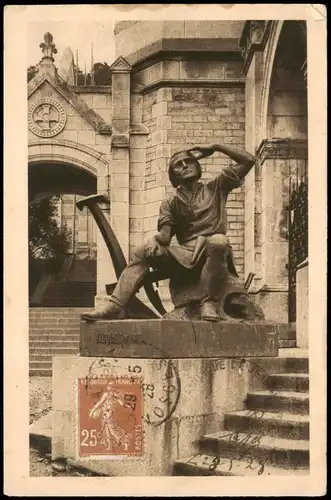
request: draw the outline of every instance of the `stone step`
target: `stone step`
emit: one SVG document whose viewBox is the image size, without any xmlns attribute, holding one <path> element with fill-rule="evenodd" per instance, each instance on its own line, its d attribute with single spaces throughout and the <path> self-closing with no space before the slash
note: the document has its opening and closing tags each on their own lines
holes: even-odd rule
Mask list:
<svg viewBox="0 0 331 500">
<path fill-rule="evenodd" d="M 286 363 L 286 367 L 285 372 L 288 373 L 308 373 L 309 371 L 309 359 L 305 357 L 299 358 L 293 357 L 291 358 L 285 358 Z M 271 373 L 270 370 L 269 373 Z"/>
<path fill-rule="evenodd" d="M 41 342 L 45 343 L 46 346 L 50 342 L 55 342 L 60 345 L 63 340 L 67 341 L 78 342 L 79 342 L 79 330 L 77 333 L 71 332 L 69 336 L 65 330 L 64 332 L 60 332 L 54 333 L 36 332 L 32 334 L 29 335 L 29 341 L 36 342 L 40 341 Z"/>
<path fill-rule="evenodd" d="M 47 358 L 54 356 L 61 356 L 64 354 L 78 354 L 79 350 L 79 344 L 78 344 L 65 345 L 67 346 L 59 345 L 54 345 L 47 347 L 47 345 L 39 347 L 30 347 L 29 352 L 30 358 L 31 360 L 31 356 L 47 356 Z"/>
<path fill-rule="evenodd" d="M 47 369 L 39 368 L 31 368 L 30 366 L 29 372 L 29 376 L 47 377 L 51 377 L 52 375 L 52 368 L 45 368 Z"/>
<path fill-rule="evenodd" d="M 304 393 L 288 391 L 270 391 L 267 390 L 263 391 L 248 392 L 247 396 L 246 403 L 248 409 L 253 410 L 259 409 L 262 410 L 268 410 L 278 412 L 283 412 L 298 413 L 306 415 L 309 413 L 309 393 Z"/>
<path fill-rule="evenodd" d="M 52 318 L 79 318 L 81 314 L 87 310 L 89 311 L 94 309 L 91 307 L 85 307 L 73 308 L 73 309 L 66 307 L 60 308 L 56 308 L 50 307 L 45 309 L 41 308 L 29 309 L 29 319 Z"/>
<path fill-rule="evenodd" d="M 45 361 L 36 361 L 30 362 L 30 370 L 51 370 L 52 368 L 52 359 Z"/>
<path fill-rule="evenodd" d="M 36 313 L 43 313 L 47 312 L 58 313 L 76 313 L 80 312 L 80 311 L 85 308 L 69 307 L 64 307 L 66 308 L 60 307 L 29 307 L 29 312 L 33 314 Z"/>
<path fill-rule="evenodd" d="M 201 476 L 270 476 L 305 475 L 309 474 L 309 469 L 297 469 L 277 467 L 248 458 L 239 460 L 227 457 L 221 457 L 218 466 L 214 456 L 206 454 L 199 454 L 186 458 L 176 460 L 174 466 L 174 475 Z"/>
<path fill-rule="evenodd" d="M 46 317 L 40 318 L 31 318 L 29 322 L 29 327 L 37 327 L 40 325 L 45 326 L 49 326 L 56 325 L 54 326 L 65 325 L 69 325 L 67 326 L 79 324 L 80 320 L 80 316 L 69 318 L 71 317 L 67 317 L 63 316 L 64 317 L 58 316 L 53 318 L 49 318 L 47 315 Z"/>
<path fill-rule="evenodd" d="M 54 356 L 62 356 L 67 354 L 71 356 L 78 355 L 79 351 L 79 349 L 71 350 L 66 350 L 64 349 L 59 352 L 58 352 L 50 354 L 30 353 L 30 364 L 35 362 L 52 360 L 50 361 L 52 361 Z M 58 351 L 60 351 L 61 350 L 59 348 Z"/>
<path fill-rule="evenodd" d="M 70 332 L 78 332 L 80 331 L 80 327 L 79 322 L 77 325 L 73 322 L 69 325 L 65 325 L 50 323 L 44 323 L 40 322 L 39 326 L 35 326 L 29 327 L 29 332 L 31 333 L 42 332 L 60 332 L 58 333 L 65 332 L 63 333 Z"/>
<path fill-rule="evenodd" d="M 252 370 L 254 367 L 254 365 L 260 370 L 264 371 L 268 374 L 289 373 L 309 373 L 309 361 L 308 357 L 283 357 L 279 355 L 278 357 L 272 357 L 268 358 L 264 357 L 260 357 L 249 359 L 253 365 Z M 279 349 L 279 353 L 283 350 Z M 294 348 L 293 351 L 297 351 Z"/>
<path fill-rule="evenodd" d="M 75 346 L 79 346 L 79 342 L 70 340 L 56 341 L 48 341 L 46 342 L 42 340 L 35 340 L 29 342 L 29 347 L 30 349 L 35 348 L 46 348 L 50 349 L 51 348 L 70 347 Z"/>
<path fill-rule="evenodd" d="M 76 314 L 71 316 L 70 315 L 50 314 L 42 315 L 38 316 L 34 315 L 32 317 L 30 316 L 29 320 L 29 324 L 30 326 L 34 325 L 38 325 L 45 322 L 57 322 L 55 323 L 64 322 L 69 324 L 72 323 L 80 322 L 82 313 L 87 311 L 84 308 L 80 314 Z"/>
<path fill-rule="evenodd" d="M 270 436 L 263 436 L 256 434 L 222 430 L 224 431 L 212 434 L 203 436 L 200 443 L 200 448 L 201 452 L 218 456 L 230 458 L 234 458 L 238 460 L 246 459 L 250 457 L 255 460 L 259 460 L 272 466 L 288 468 L 309 468 L 309 440 L 287 439 Z"/>
<path fill-rule="evenodd" d="M 274 437 L 278 437 L 290 439 L 309 439 L 309 419 L 308 415 L 303 415 L 287 413 L 280 413 L 246 410 L 224 413 L 224 428 L 229 431 L 250 432 L 262 435 L 268 435 Z"/>
<path fill-rule="evenodd" d="M 267 379 L 266 384 L 269 389 L 276 389 L 279 391 L 309 392 L 309 374 L 305 373 L 287 373 L 285 374 L 270 374 Z"/>
</svg>

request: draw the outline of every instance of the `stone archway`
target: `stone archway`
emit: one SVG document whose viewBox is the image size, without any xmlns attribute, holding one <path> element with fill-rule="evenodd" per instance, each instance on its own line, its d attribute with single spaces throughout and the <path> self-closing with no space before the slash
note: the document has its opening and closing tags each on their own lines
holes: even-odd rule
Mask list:
<svg viewBox="0 0 331 500">
<path fill-rule="evenodd" d="M 53 163 L 70 164 L 95 176 L 102 177 L 108 174 L 108 162 L 103 159 L 103 154 L 87 146 L 68 140 L 45 139 L 41 141 L 37 140 L 33 141 L 29 141 L 28 148 L 28 160 L 29 164 L 44 163 Z"/>
<path fill-rule="evenodd" d="M 77 210 L 75 204 L 77 196 L 86 196 L 100 191 L 100 182 L 108 175 L 108 163 L 102 158 L 102 154 L 84 145 L 64 140 L 49 139 L 40 141 L 31 141 L 28 146 L 29 178 L 29 204 L 54 195 L 60 195 L 59 210 L 60 223 L 70 220 L 73 226 L 68 226 L 72 233 L 72 248 L 68 251 L 73 254 L 74 263 L 71 267 L 71 274 L 65 278 L 71 283 L 64 283 L 44 280 L 47 286 L 38 294 L 33 294 L 32 303 L 36 305 L 53 306 L 74 306 L 78 304 L 82 306 L 93 306 L 96 289 L 96 257 L 97 237 L 96 230 L 92 216 L 87 210 L 82 213 Z M 43 288 L 43 278 L 48 277 L 47 271 L 43 271 L 45 262 L 34 262 L 34 268 L 39 276 L 32 280 L 36 287 Z M 58 299 L 54 302 L 52 295 L 52 289 L 62 287 L 61 294 L 56 290 L 57 295 L 68 295 L 67 303 Z M 64 290 L 66 285 L 72 291 Z M 70 300 L 70 294 L 77 295 Z M 81 301 L 78 296 L 81 290 Z"/>
<path fill-rule="evenodd" d="M 289 225 L 288 213 L 289 207 L 289 179 L 298 168 L 301 173 L 306 169 L 307 149 L 307 88 L 305 79 L 306 45 L 305 23 L 297 21 L 284 21 L 273 25 L 266 53 L 261 98 L 261 118 L 260 136 L 262 140 L 258 149 L 260 175 L 259 182 L 261 213 L 258 227 L 261 262 L 262 288 L 260 294 L 261 303 L 270 318 L 286 322 L 290 319 L 288 313 L 289 239 L 288 229 Z"/>
<path fill-rule="evenodd" d="M 269 105 L 269 100 L 270 88 L 274 65 L 275 58 L 279 40 L 281 32 L 283 27 L 284 21 L 274 21 L 271 26 L 269 38 L 266 50 L 264 66 L 265 70 L 264 71 L 261 88 L 260 120 L 259 135 L 259 144 L 267 135 L 267 113 Z"/>
</svg>

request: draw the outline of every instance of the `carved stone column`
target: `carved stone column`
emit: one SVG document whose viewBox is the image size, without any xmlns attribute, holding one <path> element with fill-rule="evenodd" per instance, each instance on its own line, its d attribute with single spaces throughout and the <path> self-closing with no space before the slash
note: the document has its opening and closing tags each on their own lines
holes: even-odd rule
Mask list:
<svg viewBox="0 0 331 500">
<path fill-rule="evenodd" d="M 130 156 L 129 152 L 130 136 L 130 77 L 131 67 L 124 58 L 120 57 L 111 65 L 112 75 L 112 107 L 113 111 L 112 124 L 112 128 L 113 132 L 111 146 L 112 157 L 111 164 L 111 224 L 126 257 L 128 260 L 129 254 L 129 168 Z"/>
<path fill-rule="evenodd" d="M 109 171 L 98 179 L 98 192 L 107 193 L 110 199 L 110 206 L 101 206 L 114 231 L 125 256 L 127 260 L 129 256 L 129 148 L 130 122 L 130 78 L 131 66 L 120 56 L 111 66 L 112 74 L 112 132 Z M 105 285 L 117 281 L 110 256 L 102 237 L 98 231 L 98 266 L 97 270 L 98 298 L 102 298 L 106 294 Z"/>
<path fill-rule="evenodd" d="M 258 20 L 260 21 L 246 21 L 240 41 L 240 45 L 244 59 L 242 71 L 245 76 L 245 146 L 246 150 L 254 154 L 259 143 L 260 130 L 261 102 L 261 98 L 263 74 L 263 51 L 267 41 L 270 30 L 270 21 Z M 251 288 L 252 291 L 260 286 L 261 276 L 261 252 L 259 239 L 260 235 L 261 203 L 261 169 L 258 162 L 245 178 L 245 278 L 251 272 L 255 273 L 255 277 Z"/>
<path fill-rule="evenodd" d="M 261 231 L 259 237 L 259 241 L 261 249 L 261 286 L 256 292 L 267 319 L 283 322 L 288 322 L 288 213 L 289 191 L 289 180 L 291 175 L 295 175 L 297 169 L 304 169 L 307 157 L 307 141 L 296 139 L 271 139 L 273 140 L 263 140 L 257 151 L 261 170 Z"/>
</svg>

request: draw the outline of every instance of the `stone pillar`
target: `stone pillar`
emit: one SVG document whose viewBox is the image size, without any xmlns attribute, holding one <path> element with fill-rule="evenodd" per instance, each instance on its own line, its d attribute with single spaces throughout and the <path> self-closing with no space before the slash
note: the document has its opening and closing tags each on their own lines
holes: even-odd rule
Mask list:
<svg viewBox="0 0 331 500">
<path fill-rule="evenodd" d="M 101 207 L 110 223 L 126 258 L 128 259 L 129 251 L 129 144 L 130 122 L 130 74 L 131 68 L 123 58 L 118 58 L 111 67 L 112 73 L 112 129 L 110 163 L 109 170 L 98 174 L 98 193 L 105 193 L 110 199 L 110 205 L 105 205 Z M 117 281 L 111 258 L 101 234 L 98 230 L 97 237 L 98 254 L 97 279 L 97 292 L 96 303 L 106 295 L 105 285 Z"/>
<path fill-rule="evenodd" d="M 244 59 L 243 73 L 245 76 L 245 118 L 246 125 L 245 132 L 245 149 L 254 155 L 259 144 L 260 128 L 261 104 L 261 98 L 264 62 L 263 54 L 270 30 L 270 22 L 262 20 L 258 21 L 246 21 L 239 44 L 241 48 Z M 260 244 L 261 222 L 261 175 L 259 163 L 253 168 L 245 178 L 245 279 L 251 271 L 255 274 L 254 280 L 250 290 L 254 293 L 260 287 L 261 277 L 261 251 Z"/>
<path fill-rule="evenodd" d="M 141 86 L 133 83 L 131 90 L 130 125 L 130 190 L 129 194 L 130 202 L 130 258 L 138 247 L 143 243 L 144 231 L 145 195 L 146 183 L 145 171 L 146 169 L 146 159 L 147 137 L 150 131 L 142 124 L 143 104 L 143 97 L 141 93 Z"/>
<path fill-rule="evenodd" d="M 267 319 L 283 322 L 288 322 L 288 213 L 289 191 L 289 178 L 296 170 L 300 164 L 305 162 L 307 155 L 307 144 L 306 140 L 286 139 L 263 140 L 257 151 L 261 168 L 261 234 L 260 238 L 261 248 L 261 287 L 257 292 L 260 304 L 263 309 Z"/>
<path fill-rule="evenodd" d="M 245 178 L 245 279 L 251 271 L 255 274 L 252 290 L 258 288 L 261 280 L 261 253 L 259 237 L 260 234 L 261 194 L 260 166 L 258 162 Z M 246 113 L 246 129 L 245 144 L 246 150 L 255 155 L 257 145 L 257 139 L 259 132 L 259 120 L 261 103 L 260 99 L 263 63 L 262 58 L 262 52 L 255 52 L 252 57 L 252 60 L 247 72 L 246 79 L 245 105 Z"/>
<path fill-rule="evenodd" d="M 297 267 L 296 278 L 296 341 L 297 347 L 302 348 L 308 348 L 308 323 L 309 319 L 308 315 L 309 307 L 309 301 L 308 296 L 309 288 L 308 281 L 309 277 L 309 273 L 308 258 Z"/>
<path fill-rule="evenodd" d="M 111 224 L 117 238 L 127 260 L 129 257 L 129 160 L 130 156 L 129 147 L 130 143 L 129 139 L 130 135 L 130 78 L 131 66 L 121 57 L 115 61 L 111 67 L 112 73 L 112 106 L 113 112 L 112 127 L 113 131 L 112 135 L 111 148 L 112 155 L 110 171 L 111 179 Z"/>
</svg>

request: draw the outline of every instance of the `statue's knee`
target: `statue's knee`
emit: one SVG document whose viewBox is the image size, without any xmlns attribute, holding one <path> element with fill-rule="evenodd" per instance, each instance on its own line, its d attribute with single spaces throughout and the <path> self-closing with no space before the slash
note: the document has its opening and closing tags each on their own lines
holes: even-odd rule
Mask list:
<svg viewBox="0 0 331 500">
<path fill-rule="evenodd" d="M 148 238 L 145 242 L 143 246 L 144 252 L 144 256 L 146 257 L 150 256 L 151 252 L 154 247 L 155 243 L 155 240 L 152 238 Z"/>
<path fill-rule="evenodd" d="M 135 260 L 144 260 L 149 254 L 151 246 L 151 243 L 148 243 L 148 246 L 145 242 L 145 244 L 141 245 L 135 250 L 134 254 Z"/>
<path fill-rule="evenodd" d="M 228 250 L 229 248 L 229 241 L 227 237 L 227 236 L 220 234 L 216 234 L 214 235 L 213 235 L 208 238 L 207 251 L 209 252 L 213 251 L 224 252 Z"/>
</svg>

